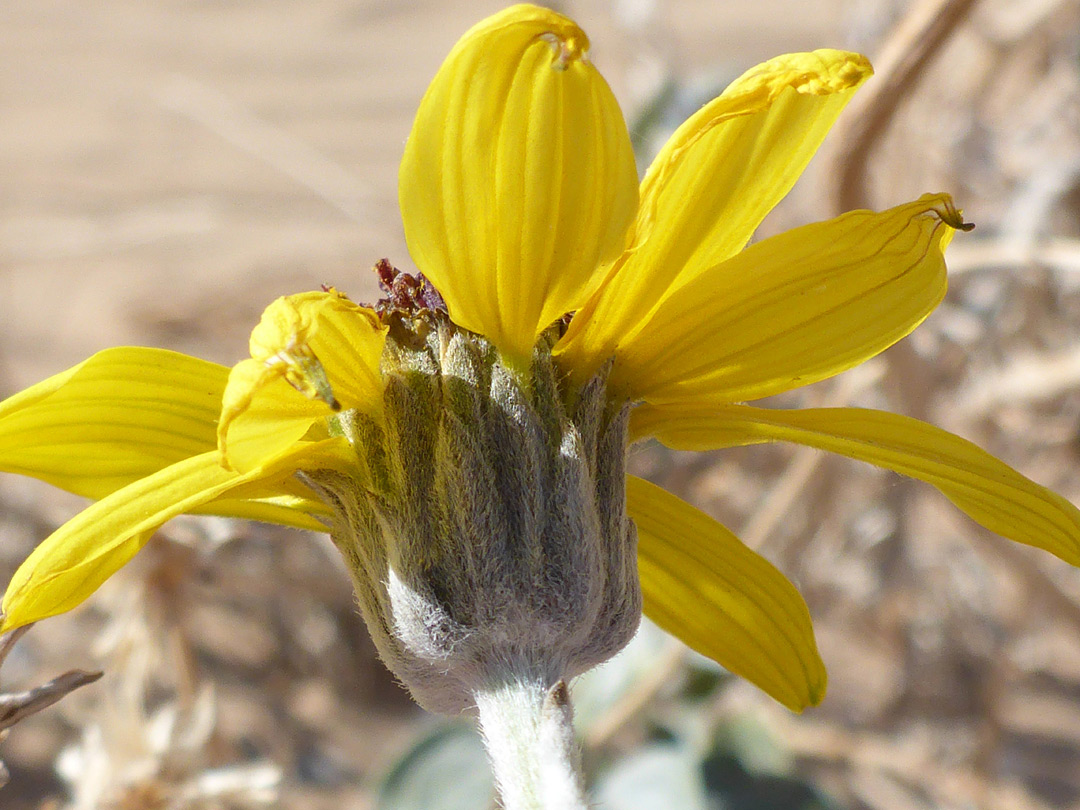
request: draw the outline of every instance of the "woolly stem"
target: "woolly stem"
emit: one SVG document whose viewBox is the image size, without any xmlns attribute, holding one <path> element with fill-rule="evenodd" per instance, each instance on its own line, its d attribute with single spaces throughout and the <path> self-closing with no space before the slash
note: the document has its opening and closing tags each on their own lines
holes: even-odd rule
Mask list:
<svg viewBox="0 0 1080 810">
<path fill-rule="evenodd" d="M 585 810 L 586 805 L 578 768 L 578 751 L 574 736 L 571 708 L 566 684 L 561 680 L 548 689 L 540 679 L 521 678 L 478 691 L 476 696 L 481 728 L 505 810 Z"/>
</svg>

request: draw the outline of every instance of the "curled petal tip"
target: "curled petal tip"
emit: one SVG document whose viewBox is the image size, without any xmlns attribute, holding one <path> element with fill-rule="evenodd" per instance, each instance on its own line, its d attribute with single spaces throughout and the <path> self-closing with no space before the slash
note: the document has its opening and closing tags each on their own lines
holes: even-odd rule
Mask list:
<svg viewBox="0 0 1080 810">
<path fill-rule="evenodd" d="M 588 41 L 581 29 L 574 29 L 566 34 L 550 32 L 540 35 L 542 39 L 551 45 L 554 55 L 552 67 L 558 70 L 565 70 L 575 60 L 583 60 L 587 57 Z"/>
<path fill-rule="evenodd" d="M 283 376 L 292 387 L 311 400 L 319 399 L 336 412 L 341 410 L 340 402 L 335 397 L 323 366 L 310 348 L 295 338 L 289 347 L 278 352 L 263 362 L 269 369 L 279 365 L 284 367 Z"/>
<path fill-rule="evenodd" d="M 858 84 L 874 74 L 874 69 L 869 59 L 861 53 L 848 52 L 849 59 L 842 69 L 842 74 L 846 76 L 852 85 Z"/>
<path fill-rule="evenodd" d="M 937 195 L 925 195 L 925 198 L 937 198 L 938 204 L 929 209 L 947 225 L 956 230 L 969 232 L 975 228 L 975 223 L 965 222 L 962 215 L 962 210 L 957 208 L 951 196 L 947 194 L 939 194 Z"/>
</svg>

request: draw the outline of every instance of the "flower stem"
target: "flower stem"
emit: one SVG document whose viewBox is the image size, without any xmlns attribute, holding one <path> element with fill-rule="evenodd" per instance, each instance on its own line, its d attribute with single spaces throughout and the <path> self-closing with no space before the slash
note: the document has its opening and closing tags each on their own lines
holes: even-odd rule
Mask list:
<svg viewBox="0 0 1080 810">
<path fill-rule="evenodd" d="M 585 810 L 586 805 L 578 768 L 578 751 L 574 736 L 572 713 L 566 684 L 561 680 L 549 689 L 541 679 L 519 678 L 478 691 L 476 697 L 482 732 L 505 810 Z"/>
</svg>

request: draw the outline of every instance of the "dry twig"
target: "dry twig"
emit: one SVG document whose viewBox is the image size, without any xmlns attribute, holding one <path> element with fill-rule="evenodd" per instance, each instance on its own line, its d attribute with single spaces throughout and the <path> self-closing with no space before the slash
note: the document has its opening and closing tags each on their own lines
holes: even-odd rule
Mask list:
<svg viewBox="0 0 1080 810">
<path fill-rule="evenodd" d="M 98 680 L 102 675 L 102 671 L 90 672 L 79 670 L 73 670 L 63 674 L 40 686 L 17 693 L 0 693 L 0 741 L 6 735 L 9 729 L 22 720 L 54 704 L 76 689 Z M 15 643 L 29 630 L 32 624 L 17 629 L 0 637 L 0 667 L 14 647 Z M 0 788 L 7 782 L 8 774 L 2 763 L 0 763 Z"/>
<path fill-rule="evenodd" d="M 866 172 L 871 151 L 887 129 L 901 100 L 959 24 L 975 6 L 977 0 L 925 0 L 916 5 L 891 33 L 875 61 L 876 79 L 854 98 L 848 113 L 833 131 L 832 170 L 825 175 L 836 178 L 833 199 L 837 213 L 867 206 Z"/>
</svg>

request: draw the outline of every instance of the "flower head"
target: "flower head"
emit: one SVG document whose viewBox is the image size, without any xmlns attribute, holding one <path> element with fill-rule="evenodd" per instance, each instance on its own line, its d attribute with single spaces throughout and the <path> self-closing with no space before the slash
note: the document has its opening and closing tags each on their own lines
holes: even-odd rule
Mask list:
<svg viewBox="0 0 1080 810">
<path fill-rule="evenodd" d="M 946 288 L 944 249 L 963 221 L 948 195 L 935 193 L 882 212 L 857 211 L 746 245 L 764 216 L 789 190 L 852 95 L 872 72 L 863 56 L 832 50 L 782 56 L 750 70 L 681 126 L 638 184 L 628 134 L 615 97 L 588 58 L 588 39 L 572 21 L 545 9 L 520 4 L 477 24 L 454 48 L 423 98 L 400 168 L 400 199 L 408 246 L 421 276 L 379 267 L 388 298 L 374 306 L 359 306 L 334 289 L 292 296 L 271 303 L 252 335 L 250 357 L 230 369 L 162 350 L 123 348 L 102 352 L 0 404 L 0 466 L 99 500 L 43 542 L 15 575 L 3 600 L 5 630 L 71 609 L 128 560 L 163 522 L 182 512 L 215 513 L 330 531 L 354 575 L 361 606 L 385 660 L 427 705 L 454 711 L 497 667 L 521 661 L 547 679 L 568 677 L 617 651 L 644 612 L 662 626 L 796 711 L 821 699 L 826 681 L 806 606 L 785 576 L 717 522 L 656 486 L 622 472 L 627 442 L 653 437 L 673 448 L 701 450 L 787 440 L 881 465 L 934 485 L 973 519 L 1001 534 L 1080 565 L 1080 511 L 964 440 L 904 416 L 852 408 L 777 410 L 740 404 L 824 379 L 865 361 L 910 333 L 942 299 Z"/>
</svg>

